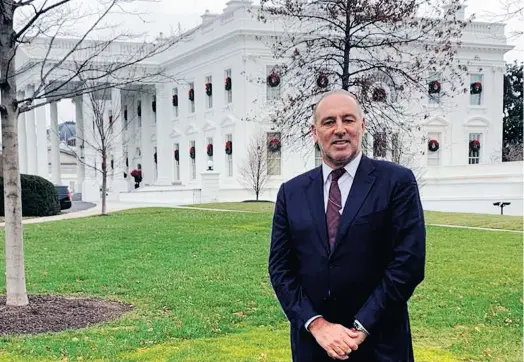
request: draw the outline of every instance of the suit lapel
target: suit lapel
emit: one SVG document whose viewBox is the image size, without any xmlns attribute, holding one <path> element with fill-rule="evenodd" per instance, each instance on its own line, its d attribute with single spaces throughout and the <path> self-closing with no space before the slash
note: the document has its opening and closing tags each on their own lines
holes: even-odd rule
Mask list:
<svg viewBox="0 0 524 362">
<path fill-rule="evenodd" d="M 374 167 L 369 159 L 363 155 L 360 163 L 355 175 L 351 189 L 345 204 L 343 213 L 341 216 L 340 224 L 335 243 L 335 250 L 337 249 L 342 239 L 348 231 L 354 219 L 368 195 L 372 187 L 375 180 L 375 176 L 371 175 Z"/>
<path fill-rule="evenodd" d="M 307 187 L 306 191 L 306 195 L 310 210 L 318 236 L 318 238 L 326 252 L 329 252 L 325 210 L 324 203 L 324 189 L 322 173 L 322 169 L 321 166 L 313 170 L 310 175 L 311 181 Z"/>
</svg>

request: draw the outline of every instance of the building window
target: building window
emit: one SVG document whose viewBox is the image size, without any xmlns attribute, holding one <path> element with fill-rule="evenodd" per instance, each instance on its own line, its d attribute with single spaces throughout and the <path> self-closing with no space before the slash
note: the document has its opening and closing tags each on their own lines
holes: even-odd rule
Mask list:
<svg viewBox="0 0 524 362">
<path fill-rule="evenodd" d="M 206 148 L 206 153 L 208 161 L 209 161 L 213 162 L 213 158 L 212 154 L 211 156 L 207 154 L 207 149 L 208 145 L 213 145 L 213 149 L 214 147 L 213 143 L 213 139 L 212 137 L 208 137 L 207 139 Z M 214 153 L 214 148 L 213 150 L 213 155 Z"/>
<path fill-rule="evenodd" d="M 227 175 L 228 177 L 232 177 L 233 175 L 233 155 L 231 154 L 226 154 L 226 161 Z M 232 134 L 227 134 L 226 137 L 226 142 L 229 141 L 233 142 Z M 234 149 L 234 143 L 233 145 L 233 151 Z"/>
<path fill-rule="evenodd" d="M 141 100 L 138 100 L 137 103 L 137 111 L 138 127 L 141 127 L 142 123 L 141 102 Z"/>
<path fill-rule="evenodd" d="M 471 164 L 479 164 L 480 162 L 480 150 L 472 150 L 470 147 L 470 142 L 474 140 L 478 140 L 481 144 L 482 146 L 482 134 L 480 133 L 470 133 L 469 135 L 469 139 L 467 147 L 468 147 L 468 163 Z"/>
<path fill-rule="evenodd" d="M 231 69 L 227 69 L 225 72 L 225 83 L 226 81 L 225 90 L 225 104 L 229 104 L 232 103 L 232 75 Z M 227 81 L 229 78 L 231 81 L 229 88 L 228 90 Z"/>
<path fill-rule="evenodd" d="M 267 145 L 268 143 L 267 152 L 267 175 L 281 175 L 281 149 L 276 151 L 270 150 L 269 145 L 270 141 L 274 139 L 281 141 L 281 134 L 278 132 L 267 133 Z"/>
<path fill-rule="evenodd" d="M 441 103 L 441 98 L 442 88 L 441 77 L 440 73 L 431 73 L 429 77 L 428 90 L 428 103 L 431 104 L 436 105 Z"/>
<path fill-rule="evenodd" d="M 474 85 L 478 84 L 483 85 L 483 75 L 481 74 L 471 74 L 470 77 L 470 105 L 475 105 L 480 106 L 482 103 L 482 97 L 483 89 L 479 92 L 477 87 Z"/>
<path fill-rule="evenodd" d="M 179 99 L 178 88 L 176 87 L 174 88 L 173 89 L 172 101 L 173 111 L 174 117 L 177 118 L 179 117 L 179 110 L 178 103 Z"/>
<path fill-rule="evenodd" d="M 320 149 L 319 149 L 316 144 L 314 147 L 315 153 L 315 167 L 317 167 L 321 165 L 322 163 L 322 158 Z"/>
<path fill-rule="evenodd" d="M 180 152 L 179 145 L 178 143 L 174 145 L 174 155 L 173 159 L 174 163 L 174 179 L 175 181 L 179 181 L 180 179 L 180 161 L 179 163 L 180 156 Z M 176 155 L 178 152 L 178 160 L 176 160 Z"/>
<path fill-rule="evenodd" d="M 207 76 L 205 81 L 206 101 L 206 108 L 208 108 L 208 109 L 213 107 L 212 87 L 212 76 Z"/>
<path fill-rule="evenodd" d="M 362 153 L 367 156 L 370 152 L 370 145 L 369 138 L 369 134 L 368 132 L 364 132 L 362 138 Z"/>
<path fill-rule="evenodd" d="M 188 103 L 189 101 L 188 108 L 190 113 L 194 113 L 195 111 L 195 103 L 194 96 L 195 98 L 194 83 L 193 82 L 189 83 L 189 91 L 187 92 L 191 93 L 192 97 L 192 99 L 190 99 L 189 93 L 188 96 Z"/>
<path fill-rule="evenodd" d="M 400 137 L 398 132 L 396 132 L 391 134 L 391 152 L 392 162 L 398 163 L 399 164 L 401 163 L 402 153 L 402 144 L 400 141 Z"/>
<path fill-rule="evenodd" d="M 387 136 L 386 132 L 376 132 L 373 138 L 373 156 L 376 158 L 386 158 L 387 148 Z"/>
<path fill-rule="evenodd" d="M 281 96 L 281 92 L 282 82 L 281 76 L 274 66 L 267 66 L 266 69 L 266 96 L 268 101 L 280 100 Z M 271 86 L 267 80 L 269 80 L 267 78 L 272 74 L 274 74 L 278 76 L 280 81 L 278 85 L 274 86 Z"/>
<path fill-rule="evenodd" d="M 441 143 L 441 134 L 439 133 L 433 132 L 429 132 L 428 135 L 428 140 L 427 161 L 427 165 L 430 166 L 440 166 L 440 156 L 442 144 Z M 429 141 L 431 141 L 432 140 L 436 140 L 439 144 L 439 148 L 437 151 L 433 151 L 429 150 Z"/>
<path fill-rule="evenodd" d="M 152 105 L 151 103 L 153 118 L 154 118 L 154 122 L 156 125 L 157 119 L 157 115 L 156 108 L 157 103 L 156 98 L 156 94 L 154 97 L 153 95 Z"/>
<path fill-rule="evenodd" d="M 124 105 L 123 115 L 124 123 L 124 128 L 127 132 L 128 128 L 128 106 L 126 105 Z"/>
<path fill-rule="evenodd" d="M 191 170 L 190 174 L 191 176 L 191 180 L 195 180 L 196 178 L 196 155 L 195 158 L 190 158 L 190 164 Z M 193 147 L 196 149 L 195 145 L 195 141 L 190 141 L 190 148 Z M 195 151 L 195 152 L 196 153 L 198 151 Z"/>
</svg>

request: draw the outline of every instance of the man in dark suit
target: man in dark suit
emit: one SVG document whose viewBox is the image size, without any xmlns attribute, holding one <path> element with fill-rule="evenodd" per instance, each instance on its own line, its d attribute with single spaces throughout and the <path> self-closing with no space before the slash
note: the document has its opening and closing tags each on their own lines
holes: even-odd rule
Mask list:
<svg viewBox="0 0 524 362">
<path fill-rule="evenodd" d="M 414 361 L 407 302 L 417 286 L 424 278 L 425 252 L 425 224 L 417 183 L 413 174 L 410 170 L 394 163 L 370 159 L 362 154 L 362 138 L 365 127 L 364 117 L 356 98 L 343 90 L 328 93 L 317 103 L 312 130 L 313 136 L 322 153 L 322 165 L 282 184 L 278 193 L 273 220 L 268 270 L 275 293 L 291 325 L 291 348 L 294 362 L 320 362 L 334 359 L 367 362 L 405 362 Z"/>
</svg>

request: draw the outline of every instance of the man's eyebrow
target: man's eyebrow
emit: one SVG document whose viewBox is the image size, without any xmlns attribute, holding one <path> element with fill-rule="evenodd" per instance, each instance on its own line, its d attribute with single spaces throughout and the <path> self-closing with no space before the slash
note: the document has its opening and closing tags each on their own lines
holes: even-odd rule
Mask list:
<svg viewBox="0 0 524 362">
<path fill-rule="evenodd" d="M 357 115 L 354 113 L 346 113 L 342 115 L 342 118 L 352 117 L 353 118 L 357 118 Z M 321 118 L 321 122 L 322 121 L 330 119 L 336 118 L 336 116 L 332 115 L 328 115 L 326 116 Z"/>
</svg>

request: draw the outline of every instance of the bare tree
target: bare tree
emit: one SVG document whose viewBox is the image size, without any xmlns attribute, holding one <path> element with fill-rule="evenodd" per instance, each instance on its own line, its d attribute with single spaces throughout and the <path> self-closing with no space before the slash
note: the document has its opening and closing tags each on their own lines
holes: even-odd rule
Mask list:
<svg viewBox="0 0 524 362">
<path fill-rule="evenodd" d="M 503 8 L 509 19 L 513 19 L 514 18 L 524 20 L 524 1 L 522 0 L 503 0 L 502 2 Z"/>
<path fill-rule="evenodd" d="M 523 161 L 523 145 L 518 143 L 512 143 L 507 145 L 503 148 L 502 152 L 504 160 L 508 162 L 517 161 Z"/>
<path fill-rule="evenodd" d="M 425 137 L 417 139 L 416 137 L 411 136 L 408 139 L 405 134 L 397 132 L 389 132 L 386 139 L 390 137 L 390 142 L 386 142 L 389 146 L 388 148 L 391 154 L 391 161 L 411 169 L 414 175 L 420 190 L 425 184 L 424 176 L 426 169 L 421 161 L 421 156 L 425 155 L 428 150 L 424 152 L 418 151 L 420 149 L 419 144 L 428 142 Z"/>
<path fill-rule="evenodd" d="M 156 66 L 144 65 L 143 61 L 156 57 L 172 47 L 180 38 L 174 37 L 147 42 L 146 34 L 134 34 L 128 31 L 119 31 L 110 17 L 123 13 L 128 17 L 136 16 L 126 6 L 127 0 L 96 0 L 95 9 L 88 9 L 95 1 L 91 1 L 82 8 L 82 2 L 71 0 L 0 0 L 0 89 L 1 97 L 0 112 L 2 124 L 3 162 L 5 211 L 6 273 L 7 305 L 18 306 L 28 305 L 24 267 L 23 234 L 21 208 L 17 118 L 22 113 L 61 99 L 75 97 L 113 87 L 134 83 L 160 81 L 166 72 Z M 17 80 L 31 78 L 38 80 L 33 91 L 17 99 Z M 22 47 L 28 55 L 36 55 L 44 60 L 38 61 L 18 56 Z M 76 29 L 86 28 L 81 33 Z M 133 40 L 133 44 L 122 43 Z"/>
<path fill-rule="evenodd" d="M 261 0 L 261 5 L 257 14 L 259 21 L 274 21 L 279 32 L 266 41 L 276 64 L 268 76 L 259 77 L 253 76 L 251 80 L 268 84 L 268 97 L 273 103 L 268 117 L 285 138 L 291 138 L 291 144 L 300 144 L 296 139 L 306 137 L 310 131 L 308 124 L 315 103 L 324 92 L 333 89 L 349 90 L 357 96 L 367 117 L 368 131 L 373 133 L 389 126 L 410 133 L 414 127 L 414 121 L 420 119 L 426 111 L 414 107 L 413 99 L 424 99 L 429 96 L 448 95 L 466 91 L 463 86 L 465 67 L 455 56 L 460 43 L 461 34 L 468 21 L 459 20 L 456 14 L 461 8 L 462 0 L 450 0 L 444 8 L 437 7 L 432 0 Z M 420 8 L 425 8 L 424 16 L 419 16 Z"/>
<path fill-rule="evenodd" d="M 256 201 L 258 201 L 260 194 L 264 189 L 270 178 L 268 171 L 268 166 L 271 167 L 268 163 L 268 159 L 267 154 L 268 150 L 268 146 L 265 135 L 262 131 L 252 136 L 247 152 L 247 155 L 239 167 L 239 173 L 240 177 L 239 181 L 243 184 L 246 189 L 251 190 L 255 193 Z"/>
<path fill-rule="evenodd" d="M 501 10 L 503 11 L 499 14 L 493 15 L 490 18 L 494 19 L 494 21 L 506 22 L 514 20 L 519 21 L 521 25 L 524 21 L 524 0 L 500 0 Z M 512 31 L 512 36 L 516 37 L 516 38 L 521 36 L 524 34 L 524 30 L 522 26 L 521 26 Z"/>
</svg>

